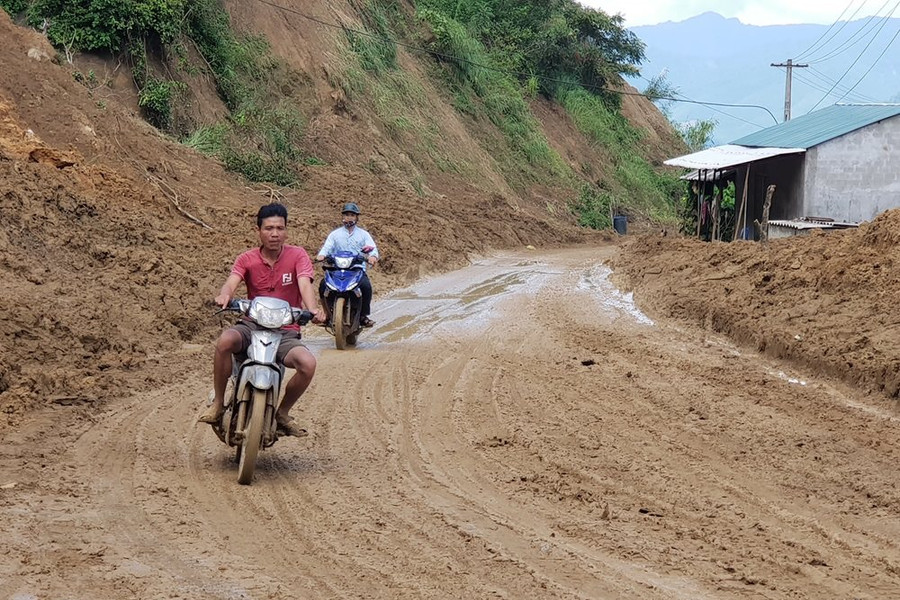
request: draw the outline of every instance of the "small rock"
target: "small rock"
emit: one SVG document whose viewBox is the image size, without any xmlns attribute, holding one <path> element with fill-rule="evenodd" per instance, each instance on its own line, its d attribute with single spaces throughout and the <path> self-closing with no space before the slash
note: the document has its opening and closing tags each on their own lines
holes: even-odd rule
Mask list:
<svg viewBox="0 0 900 600">
<path fill-rule="evenodd" d="M 536 249 L 533 245 L 527 245 L 526 248 L 528 250 L 532 250 L 532 251 Z"/>
<path fill-rule="evenodd" d="M 40 62 L 45 61 L 50 61 L 51 57 L 44 51 L 38 48 L 33 47 L 28 50 L 27 55 L 28 57 Z"/>
</svg>

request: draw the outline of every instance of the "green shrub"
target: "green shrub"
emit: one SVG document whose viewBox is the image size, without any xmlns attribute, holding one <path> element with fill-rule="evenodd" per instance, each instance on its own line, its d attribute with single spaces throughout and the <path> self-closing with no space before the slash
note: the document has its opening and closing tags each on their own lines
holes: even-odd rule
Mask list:
<svg viewBox="0 0 900 600">
<path fill-rule="evenodd" d="M 612 227 L 612 218 L 616 202 L 614 197 L 608 192 L 600 189 L 593 185 L 585 183 L 581 188 L 579 195 L 570 205 L 570 209 L 577 217 L 580 225 L 595 229 L 608 229 Z"/>
<path fill-rule="evenodd" d="M 182 20 L 185 14 L 186 0 L 34 0 L 28 8 L 29 22 L 38 26 L 46 20 L 50 23 L 46 34 L 54 44 L 75 50 L 90 51 L 98 50 L 116 52 L 127 46 L 132 39 L 153 38 L 164 44 L 172 43 L 181 32 Z"/>
<path fill-rule="evenodd" d="M 11 16 L 16 16 L 25 11 L 28 6 L 28 0 L 0 0 L 0 7 L 4 10 Z"/>
<path fill-rule="evenodd" d="M 183 92 L 187 87 L 182 83 L 149 77 L 138 93 L 139 104 L 148 122 L 160 129 L 165 130 L 172 125 L 173 102 L 176 95 Z"/>
</svg>

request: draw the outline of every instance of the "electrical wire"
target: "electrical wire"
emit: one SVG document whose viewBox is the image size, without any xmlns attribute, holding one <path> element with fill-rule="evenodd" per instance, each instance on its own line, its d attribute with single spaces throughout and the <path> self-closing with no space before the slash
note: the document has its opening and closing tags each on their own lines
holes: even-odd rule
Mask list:
<svg viewBox="0 0 900 600">
<path fill-rule="evenodd" d="M 881 18 L 881 23 L 883 28 L 885 19 L 889 19 L 893 13 L 897 6 L 885 17 L 880 17 L 880 12 L 887 7 L 891 0 L 886 0 L 876 13 L 872 15 L 861 25 L 859 29 L 852 33 L 849 38 L 842 43 L 836 48 L 829 51 L 824 56 L 808 58 L 806 62 L 812 64 L 818 64 L 832 59 L 843 54 L 861 42 L 873 31 L 880 25 L 876 18 Z"/>
<path fill-rule="evenodd" d="M 882 21 L 881 26 L 876 34 L 869 42 L 847 69 L 832 87 L 830 91 L 817 102 L 807 114 L 817 108 L 831 93 L 850 71 L 862 57 L 877 37 L 881 30 L 886 24 L 890 18 L 900 5 L 900 1 L 898 1 L 890 12 Z"/>
<path fill-rule="evenodd" d="M 426 54 L 450 62 L 465 63 L 478 68 L 522 78 L 529 78 L 533 74 L 504 69 L 483 64 L 461 57 L 447 54 L 397 41 L 385 36 L 349 27 L 343 24 L 333 23 L 311 16 L 293 8 L 282 6 L 267 0 L 254 0 L 257 2 L 279 10 L 295 14 L 323 26 L 363 36 L 377 39 L 386 44 L 392 44 L 419 53 Z M 745 108 L 754 108 L 766 111 L 777 125 L 778 120 L 769 109 L 761 105 L 712 102 L 688 100 L 682 98 L 649 96 L 636 92 L 632 92 L 588 84 L 580 84 L 586 89 L 602 92 L 608 92 L 626 96 L 638 96 L 653 100 L 663 100 L 714 107 Z M 569 85 L 570 81 L 555 78 L 543 77 L 544 81 Z"/>
<path fill-rule="evenodd" d="M 803 59 L 803 57 L 813 53 L 815 48 L 819 43 L 837 23 L 841 22 L 841 19 L 850 7 L 856 0 L 851 0 L 834 22 L 822 34 L 813 44 L 796 56 L 794 60 L 798 62 Z M 866 4 L 868 0 L 864 0 L 863 2 L 846 21 L 844 21 L 840 28 L 822 44 L 824 46 L 840 32 Z"/>
<path fill-rule="evenodd" d="M 748 120 L 729 113 L 714 107 L 707 107 L 712 111 L 761 129 L 766 127 Z M 676 91 L 673 95 L 685 100 L 693 100 Z M 652 81 L 643 76 L 639 76 L 650 84 Z"/>
<path fill-rule="evenodd" d="M 817 74 L 809 73 L 802 73 L 796 72 L 795 77 L 804 84 L 821 92 L 828 92 L 830 87 L 834 84 L 834 80 L 827 77 L 823 77 Z M 874 103 L 878 101 L 876 99 L 858 93 L 852 93 L 852 100 L 865 103 Z M 845 94 L 850 94 L 851 90 L 846 85 L 838 85 L 834 90 L 832 95 Z"/>
<path fill-rule="evenodd" d="M 818 92 L 826 93 L 830 92 L 827 86 L 831 84 L 824 85 L 818 82 L 809 79 L 797 73 L 794 73 L 796 80 L 801 83 Z M 873 100 L 865 99 L 855 95 L 851 99 L 858 102 L 865 102 L 863 103 L 873 102 Z M 845 89 L 838 89 L 835 93 L 831 94 L 836 96 L 839 94 L 844 93 Z"/>
<path fill-rule="evenodd" d="M 854 85 L 850 87 L 847 93 L 846 93 L 838 99 L 838 102 L 855 89 L 872 70 L 881 59 L 900 34 L 900 27 L 878 57 Z"/>
<path fill-rule="evenodd" d="M 814 79 L 828 86 L 833 85 L 835 81 L 828 75 L 818 70 L 813 67 L 809 67 L 808 71 L 806 71 L 802 74 L 811 76 Z M 854 95 L 862 101 L 872 103 L 879 102 L 875 98 L 856 92 Z M 842 93 L 847 91 L 847 86 L 839 85 L 835 90 Z"/>
</svg>

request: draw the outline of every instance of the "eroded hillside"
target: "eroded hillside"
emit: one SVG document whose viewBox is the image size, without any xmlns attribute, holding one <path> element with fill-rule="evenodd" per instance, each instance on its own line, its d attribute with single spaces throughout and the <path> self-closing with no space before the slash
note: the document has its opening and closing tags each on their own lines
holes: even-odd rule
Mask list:
<svg viewBox="0 0 900 600">
<path fill-rule="evenodd" d="M 292 241 L 315 248 L 335 223 L 337 206 L 350 198 L 364 206 L 364 222 L 377 237 L 386 257 L 373 279 L 380 291 L 423 274 L 462 265 L 469 256 L 494 248 L 557 245 L 584 240 L 587 233 L 575 225 L 555 190 L 535 185 L 527 195 L 516 194 L 497 176 L 471 180 L 443 172 L 426 179 L 429 192 L 420 195 L 402 175 L 402 148 L 386 138 L 361 107 L 349 112 L 336 111 L 323 63 L 311 57 L 326 57 L 329 34 L 298 25 L 295 44 L 278 30 L 262 31 L 287 46 L 303 48 L 308 64 L 296 60 L 314 97 L 306 144 L 328 163 L 303 168 L 301 185 L 289 188 L 249 183 L 225 171 L 219 163 L 168 138 L 139 118 L 124 82 L 107 77 L 94 61 L 95 76 L 109 82 L 100 88 L 83 85 L 72 71 L 82 72 L 78 57 L 72 66 L 51 61 L 56 52 L 39 32 L 17 26 L 0 10 L 0 73 L 0 209 L 2 215 L 0 272 L 7 283 L 0 301 L 5 316 L 0 344 L 0 404 L 12 424 L 34 403 L 91 404 L 140 384 L 152 383 L 167 351 L 189 342 L 206 344 L 218 326 L 207 304 L 237 252 L 253 243 L 252 216 L 261 203 L 280 199 L 290 208 Z M 459 141 L 449 145 L 473 158 L 486 155 L 458 124 Z M 242 24 L 268 23 L 291 28 L 291 24 L 263 12 Z M 546 122 L 569 136 L 572 130 L 563 116 L 547 113 Z M 560 140 L 573 157 L 589 145 Z M 238 9 L 236 22 L 247 16 Z"/>
</svg>

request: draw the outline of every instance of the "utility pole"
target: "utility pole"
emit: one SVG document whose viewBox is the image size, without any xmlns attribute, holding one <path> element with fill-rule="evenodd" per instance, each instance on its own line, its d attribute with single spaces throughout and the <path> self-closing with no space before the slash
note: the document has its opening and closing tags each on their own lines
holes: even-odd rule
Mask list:
<svg viewBox="0 0 900 600">
<path fill-rule="evenodd" d="M 792 59 L 787 59 L 786 63 L 780 63 L 778 64 L 772 63 L 771 66 L 776 67 L 782 67 L 786 68 L 785 100 L 784 111 L 784 121 L 786 122 L 791 119 L 791 99 L 792 69 L 795 68 L 804 68 L 810 66 L 807 64 L 794 64 Z"/>
</svg>

